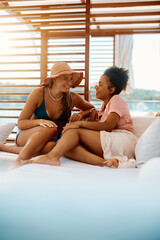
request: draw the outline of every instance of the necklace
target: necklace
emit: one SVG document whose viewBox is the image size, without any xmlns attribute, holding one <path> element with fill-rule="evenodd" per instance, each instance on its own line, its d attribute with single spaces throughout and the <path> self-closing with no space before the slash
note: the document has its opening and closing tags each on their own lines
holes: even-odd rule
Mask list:
<svg viewBox="0 0 160 240">
<path fill-rule="evenodd" d="M 62 96 L 60 98 L 56 99 L 55 99 L 51 93 L 50 88 L 48 88 L 48 92 L 50 96 L 52 99 L 52 100 L 56 101 L 60 101 L 63 97 L 63 93 Z"/>
</svg>

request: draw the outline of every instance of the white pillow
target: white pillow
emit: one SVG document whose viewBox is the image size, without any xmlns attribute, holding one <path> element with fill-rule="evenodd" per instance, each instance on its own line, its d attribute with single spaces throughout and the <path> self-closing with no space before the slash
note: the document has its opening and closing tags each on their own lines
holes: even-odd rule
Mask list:
<svg viewBox="0 0 160 240">
<path fill-rule="evenodd" d="M 156 118 L 153 116 L 132 116 L 133 125 L 134 127 L 134 131 L 135 135 L 139 138 L 143 133 L 149 126 L 153 121 Z"/>
<path fill-rule="evenodd" d="M 15 126 L 15 123 L 0 123 L 0 142 L 5 143 L 6 140 L 12 131 Z"/>
<path fill-rule="evenodd" d="M 160 157 L 156 158 L 153 158 L 148 161 L 144 164 L 140 170 L 140 172 L 138 178 L 139 184 L 146 184 L 147 188 L 150 186 L 153 190 L 153 186 L 158 186 L 159 189 L 158 190 L 160 189 Z"/>
<path fill-rule="evenodd" d="M 135 152 L 136 159 L 137 163 L 137 167 L 140 167 L 141 164 L 145 163 L 152 158 L 160 157 L 160 118 L 158 117 L 157 117 L 142 135 L 139 139 L 136 145 Z"/>
</svg>

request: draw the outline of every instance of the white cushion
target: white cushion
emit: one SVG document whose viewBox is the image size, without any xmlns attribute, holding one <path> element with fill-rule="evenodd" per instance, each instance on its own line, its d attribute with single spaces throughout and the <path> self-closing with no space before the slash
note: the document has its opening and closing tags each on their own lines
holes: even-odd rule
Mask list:
<svg viewBox="0 0 160 240">
<path fill-rule="evenodd" d="M 138 140 L 135 150 L 135 154 L 137 162 L 137 167 L 140 167 L 141 164 L 146 163 L 149 159 L 153 158 L 160 157 L 160 118 L 158 117 L 157 117 L 142 135 Z"/>
<path fill-rule="evenodd" d="M 153 121 L 156 118 L 153 116 L 132 116 L 133 125 L 134 127 L 134 131 L 135 135 L 139 138 L 143 133 L 149 126 Z"/>
<path fill-rule="evenodd" d="M 15 125 L 15 123 L 0 123 L 0 142 L 5 143 L 6 140 L 12 131 Z"/>
<path fill-rule="evenodd" d="M 160 188 L 160 157 L 156 157 L 158 158 L 153 158 L 148 161 L 146 162 L 148 163 L 143 164 L 142 168 L 140 169 L 140 173 L 138 177 L 139 184 L 142 183 L 147 185 L 147 189 L 150 186 L 153 190 L 153 186 L 157 186 L 159 187 L 158 191 Z"/>
</svg>

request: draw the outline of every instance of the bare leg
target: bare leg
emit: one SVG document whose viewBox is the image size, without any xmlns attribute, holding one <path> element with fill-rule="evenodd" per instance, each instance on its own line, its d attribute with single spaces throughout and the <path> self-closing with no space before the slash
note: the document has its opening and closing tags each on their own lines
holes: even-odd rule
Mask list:
<svg viewBox="0 0 160 240">
<path fill-rule="evenodd" d="M 85 153 L 88 154 L 92 154 L 92 152 L 94 156 L 95 154 L 93 163 L 91 161 L 90 164 L 97 164 L 100 165 L 102 160 L 104 161 L 103 156 L 103 152 L 101 146 L 100 139 L 100 135 L 99 131 L 95 131 L 84 129 L 71 129 L 64 133 L 64 134 L 61 138 L 57 143 L 53 150 L 49 153 L 45 155 L 39 156 L 30 160 L 25 161 L 25 163 L 36 163 L 54 165 L 60 165 L 60 163 L 59 158 L 64 154 L 75 148 L 79 143 L 79 142 L 87 149 Z M 81 153 L 78 160 L 84 162 L 84 158 L 81 158 Z M 97 159 L 98 159 L 97 156 L 100 156 L 99 160 L 95 159 L 95 155 Z"/>
<path fill-rule="evenodd" d="M 20 132 L 17 138 L 17 144 L 12 145 L 8 145 L 1 143 L 0 144 L 0 151 L 2 151 L 12 153 L 19 154 L 24 146 L 28 140 L 30 136 L 31 136 L 35 133 L 41 130 L 43 128 L 39 126 L 29 129 L 25 130 L 23 130 Z"/>
<path fill-rule="evenodd" d="M 0 151 L 2 151 L 12 153 L 18 154 L 20 153 L 22 149 L 25 145 L 30 137 L 35 133 L 39 131 L 42 131 L 40 130 L 44 128 L 37 126 L 39 127 L 30 128 L 32 129 L 22 130 L 19 134 L 17 140 L 17 144 L 12 145 L 8 145 L 6 144 L 0 143 Z"/>
<path fill-rule="evenodd" d="M 22 147 L 15 145 L 8 145 L 1 143 L 0 144 L 0 151 L 2 151 L 11 153 L 18 154 L 20 153 L 23 147 Z"/>
<path fill-rule="evenodd" d="M 79 145 L 75 147 L 75 148 L 68 152 L 64 154 L 66 157 L 77 161 L 82 162 L 89 164 L 95 165 L 104 166 L 115 168 L 119 167 L 118 166 L 118 160 L 116 159 L 112 159 L 106 160 L 101 157 L 90 152 L 82 146 L 80 145 Z"/>
<path fill-rule="evenodd" d="M 44 148 L 45 152 L 46 153 L 45 147 L 47 143 L 55 137 L 57 133 L 57 129 L 55 128 L 51 128 L 47 127 L 45 128 L 41 127 L 37 127 L 35 132 L 29 137 L 24 147 L 23 147 L 16 160 L 13 164 L 10 169 L 14 169 L 14 168 L 19 166 L 21 160 L 25 160 L 37 155 L 38 154 L 43 151 Z M 26 134 L 24 129 L 19 135 L 17 141 L 17 142 L 19 145 L 23 145 L 25 142 Z M 30 129 L 26 132 L 28 133 L 31 132 Z M 51 148 L 50 149 L 51 151 Z"/>
<path fill-rule="evenodd" d="M 43 128 L 39 131 L 35 133 L 30 137 L 25 145 L 25 146 L 20 153 L 17 159 L 17 161 L 28 159 L 32 158 L 31 157 L 36 155 L 40 153 L 48 141 L 52 140 L 55 136 L 56 136 L 57 132 L 55 128 L 51 128 L 47 127 L 48 128 Z"/>
<path fill-rule="evenodd" d="M 83 129 L 73 129 L 67 131 L 58 142 L 54 149 L 48 154 L 40 156 L 37 157 L 30 160 L 24 161 L 24 163 L 34 163 L 47 164 L 57 166 L 61 165 L 60 164 L 59 158 L 64 154 L 66 157 L 82 162 L 95 165 L 111 167 L 116 167 L 118 166 L 117 161 L 116 159 L 112 159 L 108 160 L 103 159 L 103 152 L 101 147 L 100 138 L 100 134 L 98 131 L 94 131 Z M 84 146 L 80 145 L 79 144 L 80 141 Z"/>
<path fill-rule="evenodd" d="M 0 151 L 2 151 L 10 153 L 19 154 L 23 148 L 22 146 L 17 146 L 16 144 L 14 145 L 8 145 L 1 143 L 0 144 Z M 42 154 L 46 154 L 50 152 L 54 147 L 56 144 L 54 141 L 50 141 L 52 142 L 48 142 L 41 151 L 40 154 L 40 155 Z"/>
<path fill-rule="evenodd" d="M 97 155 L 90 152 L 85 148 L 81 145 L 76 146 L 75 148 L 64 154 L 65 157 L 81 162 L 94 165 L 104 166 L 103 162 L 106 161 L 103 158 Z"/>
<path fill-rule="evenodd" d="M 40 155 L 47 154 L 48 153 L 55 147 L 56 143 L 57 142 L 51 141 L 47 143 L 39 154 Z"/>
</svg>

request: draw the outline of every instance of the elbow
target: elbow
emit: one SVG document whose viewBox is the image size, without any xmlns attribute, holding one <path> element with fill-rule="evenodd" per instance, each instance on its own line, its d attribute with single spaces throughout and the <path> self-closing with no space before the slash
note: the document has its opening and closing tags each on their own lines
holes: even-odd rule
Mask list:
<svg viewBox="0 0 160 240">
<path fill-rule="evenodd" d="M 105 129 L 104 130 L 108 132 L 112 132 L 114 129 L 114 127 L 109 126 L 105 126 Z"/>
<path fill-rule="evenodd" d="M 17 124 L 18 129 L 21 129 L 21 125 L 22 124 L 18 123 Z"/>
<path fill-rule="evenodd" d="M 18 120 L 17 125 L 17 126 L 20 130 L 22 127 L 22 121 L 20 120 Z"/>
<path fill-rule="evenodd" d="M 114 124 L 111 122 L 104 122 L 104 130 L 110 132 L 111 132 L 116 128 L 116 124 Z"/>
<path fill-rule="evenodd" d="M 106 128 L 105 131 L 110 132 L 114 129 L 109 128 Z"/>
</svg>

